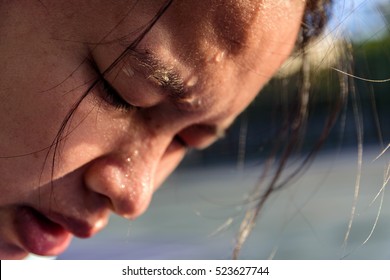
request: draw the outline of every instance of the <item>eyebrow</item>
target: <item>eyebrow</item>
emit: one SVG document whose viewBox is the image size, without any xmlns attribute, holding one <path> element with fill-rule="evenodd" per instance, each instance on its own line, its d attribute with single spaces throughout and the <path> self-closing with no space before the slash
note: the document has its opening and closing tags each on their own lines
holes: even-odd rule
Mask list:
<svg viewBox="0 0 390 280">
<path fill-rule="evenodd" d="M 145 68 L 144 69 L 146 73 L 146 78 L 156 84 L 168 94 L 172 98 L 180 103 L 183 101 L 186 103 L 190 103 L 190 106 L 196 108 L 198 104 L 192 104 L 192 94 L 187 86 L 186 86 L 182 77 L 172 66 L 168 66 L 149 50 L 145 49 L 143 50 L 133 50 L 129 52 L 129 56 L 138 62 L 137 67 Z M 228 127 L 221 128 L 215 125 L 202 125 L 203 129 L 208 132 L 208 134 L 216 136 L 214 137 L 218 140 L 225 137 L 229 129 Z"/>
<path fill-rule="evenodd" d="M 135 59 L 138 63 L 136 67 L 141 67 L 146 77 L 146 79 L 157 85 L 159 87 L 171 97 L 175 99 L 182 99 L 187 91 L 184 84 L 184 79 L 180 75 L 172 66 L 168 66 L 163 62 L 155 55 L 151 52 L 147 50 L 140 51 L 138 50 L 134 50 L 129 53 L 130 57 Z"/>
</svg>

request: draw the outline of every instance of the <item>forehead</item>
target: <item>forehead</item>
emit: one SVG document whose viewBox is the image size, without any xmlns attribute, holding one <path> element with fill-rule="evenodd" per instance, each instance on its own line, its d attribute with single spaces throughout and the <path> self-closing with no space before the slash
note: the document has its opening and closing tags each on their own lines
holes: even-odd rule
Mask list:
<svg viewBox="0 0 390 280">
<path fill-rule="evenodd" d="M 214 46 L 232 53 L 237 53 L 245 44 L 250 33 L 250 27 L 254 22 L 259 9 L 257 1 L 251 1 L 241 0 L 237 1 L 231 0 L 225 1 L 221 0 L 201 1 L 183 1 L 175 1 L 164 19 L 167 24 L 174 24 L 176 31 L 186 38 L 183 41 L 196 48 L 200 49 Z M 198 39 L 203 38 L 203 41 Z"/>
<path fill-rule="evenodd" d="M 250 47 L 262 44 L 264 45 L 267 40 L 269 41 L 281 34 L 283 37 L 284 29 L 291 28 L 291 18 L 295 19 L 299 24 L 305 1 L 301 0 L 211 0 L 207 1 L 201 0 L 198 1 L 186 0 L 174 1 L 172 5 L 162 19 L 162 23 L 171 27 L 164 30 L 171 30 L 170 38 L 175 37 L 174 44 L 169 45 L 171 49 L 180 55 L 185 48 L 186 52 L 182 58 L 184 60 L 190 57 L 194 59 L 200 58 L 201 54 L 206 54 L 216 50 L 234 56 L 238 56 L 246 51 L 254 51 Z"/>
<path fill-rule="evenodd" d="M 181 1 L 175 8 L 176 20 L 181 21 L 180 25 L 183 29 L 186 26 L 196 28 L 196 36 L 207 38 L 208 43 L 213 44 L 229 52 L 236 53 L 245 45 L 251 30 L 251 25 L 253 25 L 259 10 L 259 6 L 257 1 L 245 1 L 247 0 L 231 1 L 213 0 L 211 1 Z M 186 34 L 194 34 L 192 31 Z"/>
<path fill-rule="evenodd" d="M 151 50 L 168 66 L 178 70 L 183 75 L 185 81 L 193 75 L 198 77 L 197 90 L 209 95 L 208 100 L 212 99 L 219 93 L 224 93 L 225 100 L 230 92 L 231 98 L 239 90 L 253 94 L 268 80 L 282 62 L 289 54 L 295 42 L 295 38 L 300 22 L 305 2 L 301 0 L 201 0 L 197 1 L 187 0 L 173 1 L 173 3 L 157 23 L 141 45 L 147 49 Z M 202 84 L 208 86 L 202 88 Z M 243 79 L 247 83 L 242 83 Z"/>
</svg>

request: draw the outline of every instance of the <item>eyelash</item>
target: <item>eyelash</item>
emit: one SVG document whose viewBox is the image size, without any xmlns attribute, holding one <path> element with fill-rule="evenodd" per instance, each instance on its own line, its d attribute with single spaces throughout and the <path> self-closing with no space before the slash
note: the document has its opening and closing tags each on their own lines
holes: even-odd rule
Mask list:
<svg viewBox="0 0 390 280">
<path fill-rule="evenodd" d="M 137 109 L 137 107 L 130 104 L 125 100 L 121 97 L 121 96 L 116 90 L 108 81 L 103 78 L 102 78 L 100 82 L 102 90 L 104 94 L 104 100 L 109 104 L 115 108 L 116 110 L 123 111 L 128 111 L 132 110 Z"/>
<path fill-rule="evenodd" d="M 104 101 L 106 102 L 112 106 L 117 110 L 121 111 L 125 111 L 127 112 L 131 110 L 139 109 L 139 107 L 130 104 L 122 98 L 118 92 L 113 87 L 108 81 L 103 78 L 101 78 L 100 85 L 101 83 L 102 90 L 104 94 Z M 176 135 L 175 139 L 179 144 L 185 148 L 189 148 L 187 143 L 180 136 Z"/>
</svg>

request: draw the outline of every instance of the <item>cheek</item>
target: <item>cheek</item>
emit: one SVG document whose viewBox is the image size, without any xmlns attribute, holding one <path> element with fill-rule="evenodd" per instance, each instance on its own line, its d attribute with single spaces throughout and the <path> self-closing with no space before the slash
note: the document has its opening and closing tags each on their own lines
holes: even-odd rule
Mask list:
<svg viewBox="0 0 390 280">
<path fill-rule="evenodd" d="M 15 94 L 7 102 L 2 104 L 2 112 L 0 120 L 0 129 L 1 133 L 0 142 L 0 172 L 2 191 L 10 191 L 10 193 L 20 197 L 39 184 L 41 180 L 48 180 L 40 177 L 41 173 L 45 165 L 50 167 L 50 163 L 51 154 L 46 158 L 59 127 L 66 113 L 50 98 L 47 95 L 34 98 L 27 96 L 20 98 Z M 9 107 L 14 109 L 7 111 L 5 108 Z M 7 197 L 12 200 L 16 199 L 11 196 Z"/>
<path fill-rule="evenodd" d="M 51 178 L 51 171 L 53 152 L 55 147 L 54 142 L 63 122 L 74 104 L 84 92 L 82 87 L 79 91 L 74 92 L 67 90 L 56 90 L 40 92 L 27 87 L 27 85 L 19 84 L 12 88 L 5 97 L 1 96 L 3 102 L 1 105 L 2 110 L 0 120 L 0 129 L 1 133 L 0 142 L 0 176 L 2 179 L 2 185 L 6 186 L 13 190 L 24 192 L 36 186 L 49 182 Z M 62 135 L 65 138 L 59 142 L 58 148 L 61 150 L 65 143 L 75 135 L 80 139 L 87 138 L 89 131 L 85 126 L 81 129 L 77 129 L 83 122 L 87 115 L 86 108 L 82 108 L 80 112 L 76 111 L 76 114 L 70 120 Z M 79 151 L 73 151 L 65 155 L 64 158 L 73 158 L 80 154 L 84 154 Z M 75 87 L 74 83 L 71 88 Z"/>
<path fill-rule="evenodd" d="M 120 145 L 120 141 L 129 130 L 130 120 L 122 117 L 117 117 L 114 113 L 107 111 L 96 102 L 93 91 L 83 101 L 74 112 L 67 123 L 65 128 L 62 132 L 62 139 L 57 148 L 58 156 L 56 156 L 57 161 L 55 173 L 55 178 L 65 175 L 101 156 L 108 153 Z"/>
<path fill-rule="evenodd" d="M 179 164 L 185 155 L 186 151 L 181 144 L 173 140 L 166 150 L 157 167 L 155 176 L 154 185 L 154 189 L 156 190 L 174 170 Z"/>
</svg>

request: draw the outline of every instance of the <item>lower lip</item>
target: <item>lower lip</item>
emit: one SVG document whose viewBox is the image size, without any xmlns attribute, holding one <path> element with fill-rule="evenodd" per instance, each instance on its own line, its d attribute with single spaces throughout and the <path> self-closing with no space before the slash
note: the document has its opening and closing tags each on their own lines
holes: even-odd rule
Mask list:
<svg viewBox="0 0 390 280">
<path fill-rule="evenodd" d="M 48 256 L 56 255 L 64 251 L 70 243 L 72 237 L 71 233 L 67 231 L 61 226 L 53 222 L 31 208 L 25 207 L 18 209 L 16 216 L 15 225 L 21 242 L 25 249 L 31 253 Z"/>
</svg>

